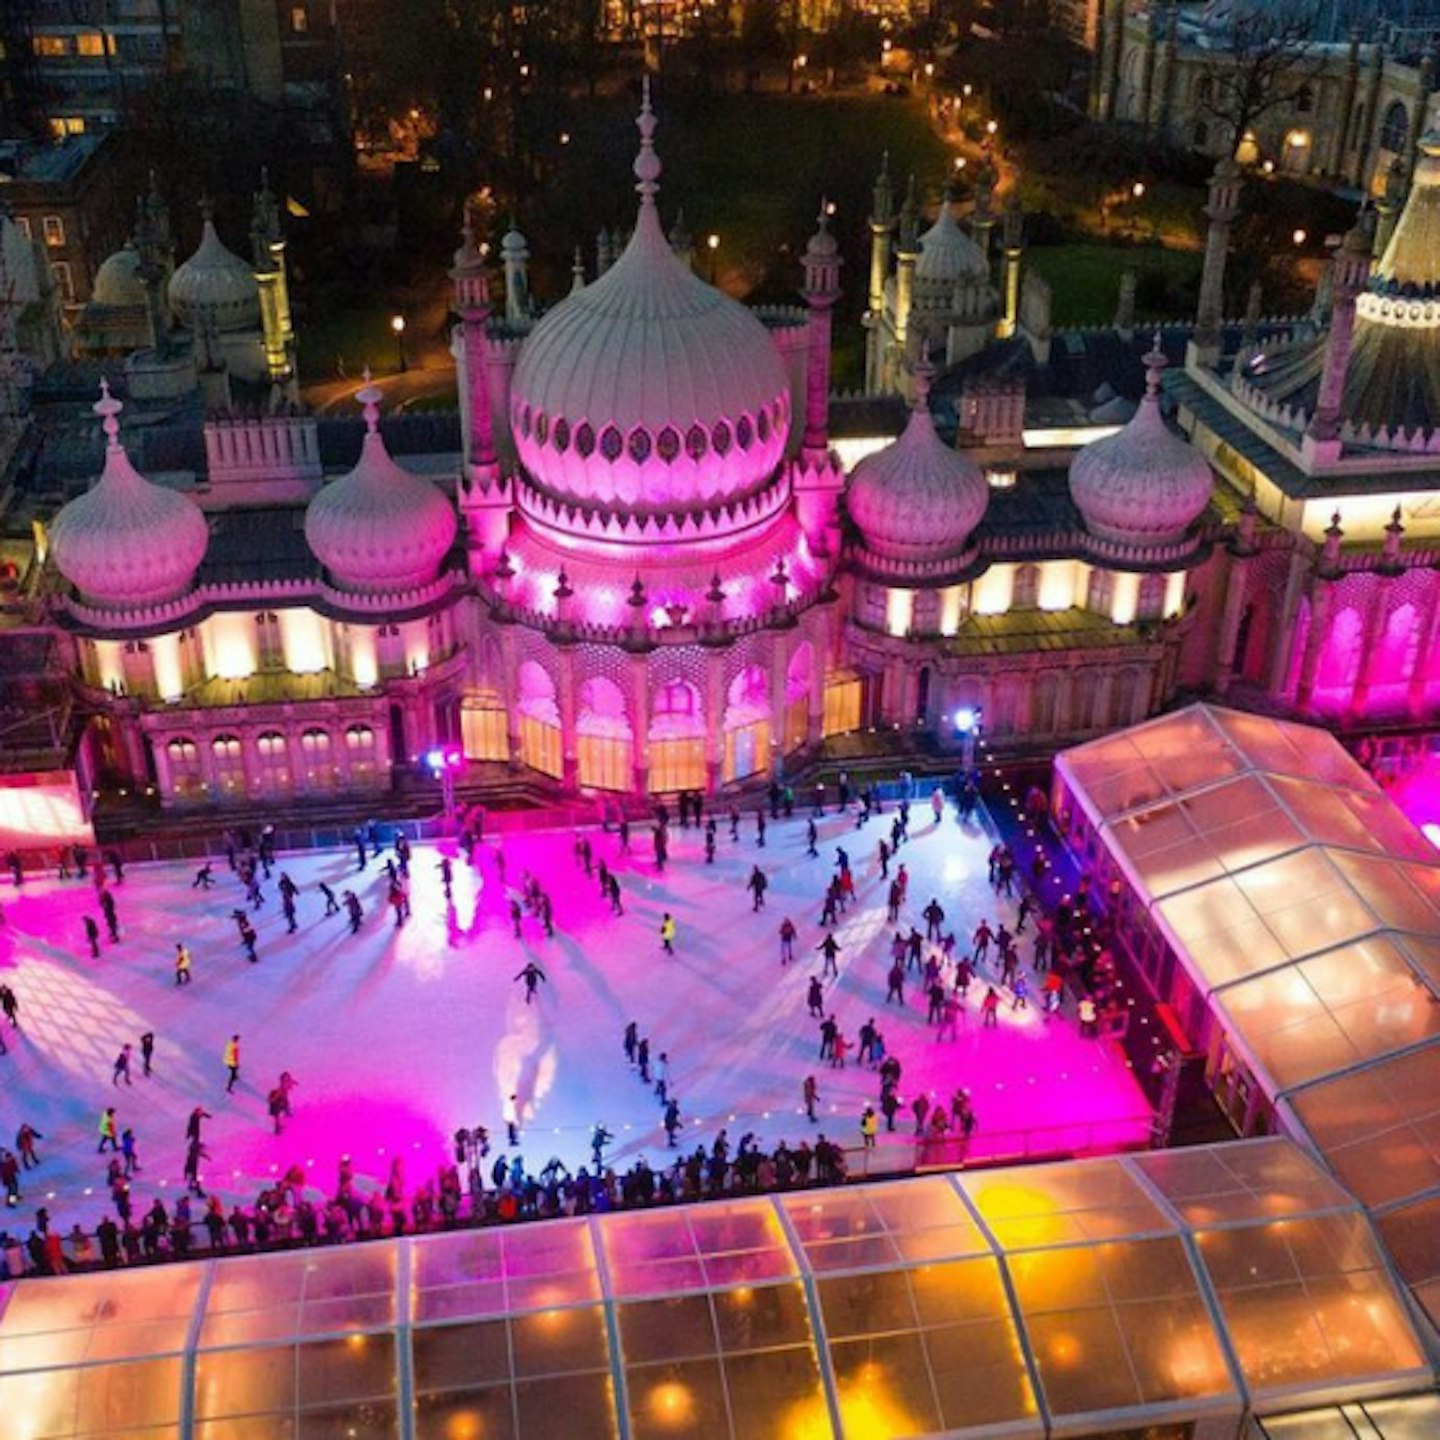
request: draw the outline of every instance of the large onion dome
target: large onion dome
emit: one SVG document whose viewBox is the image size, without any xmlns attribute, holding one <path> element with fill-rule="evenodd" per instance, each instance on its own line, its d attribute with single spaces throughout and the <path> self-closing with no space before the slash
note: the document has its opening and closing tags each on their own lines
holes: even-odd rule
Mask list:
<svg viewBox="0 0 1440 1440">
<path fill-rule="evenodd" d="M 929 372 L 920 366 L 915 377 L 915 399 L 907 427 L 893 443 L 859 461 L 851 476 L 845 498 L 849 515 L 861 534 L 865 548 L 878 556 L 901 561 L 943 560 L 959 554 L 984 516 L 990 492 L 983 470 L 966 455 L 946 445 L 936 432 L 928 403 Z"/>
<path fill-rule="evenodd" d="M 663 231 L 655 204 L 661 166 L 652 141 L 656 123 L 647 93 L 638 122 L 642 144 L 634 166 L 641 198 L 635 230 L 622 255 L 604 274 L 548 311 L 523 343 L 510 392 L 510 422 L 518 454 L 530 479 L 554 499 L 635 514 L 671 514 L 745 496 L 770 481 L 784 454 L 791 417 L 787 379 L 773 341 L 762 323 L 743 306 L 706 283 L 675 255 Z"/>
<path fill-rule="evenodd" d="M 91 295 L 92 303 L 113 308 L 144 307 L 147 300 L 145 287 L 139 275 L 142 262 L 141 257 L 133 242 L 127 242 L 125 246 L 108 256 L 96 273 Z"/>
<path fill-rule="evenodd" d="M 137 473 L 119 439 L 119 414 L 123 408 L 103 380 L 101 399 L 92 407 L 103 423 L 108 444 L 101 476 L 86 493 L 64 505 L 49 525 L 49 543 L 59 569 L 86 602 L 98 607 L 119 609 L 141 607 L 175 599 L 189 588 L 208 545 L 208 524 L 198 506 L 185 495 L 150 482 Z"/>
<path fill-rule="evenodd" d="M 1070 464 L 1069 489 L 1090 533 L 1101 539 L 1137 545 L 1159 545 L 1177 542 L 1208 505 L 1214 480 L 1207 459 L 1168 427 L 1160 410 L 1159 377 L 1167 361 L 1157 345 L 1144 359 L 1147 369 L 1146 391 L 1134 416 L 1118 433 L 1086 445 Z"/>
<path fill-rule="evenodd" d="M 366 375 L 367 384 L 356 395 L 363 405 L 367 430 L 356 466 L 342 478 L 324 486 L 310 501 L 303 524 L 308 545 L 340 587 L 359 592 L 393 592 L 411 588 L 433 579 L 454 541 L 457 528 L 455 512 L 446 497 L 432 483 L 402 468 L 391 458 L 379 430 L 379 404 L 383 394 Z"/>
<path fill-rule="evenodd" d="M 193 329 L 200 313 L 209 313 L 217 330 L 223 332 L 256 328 L 260 322 L 259 288 L 252 266 L 228 249 L 220 239 L 206 206 L 201 241 L 193 255 L 175 270 L 169 282 L 168 294 L 171 307 L 181 325 Z"/>
<path fill-rule="evenodd" d="M 916 265 L 916 277 L 921 280 L 951 283 L 959 281 L 986 281 L 989 277 L 989 267 L 980 246 L 960 228 L 954 217 L 948 191 L 935 222 L 920 238 L 920 253 Z"/>
</svg>

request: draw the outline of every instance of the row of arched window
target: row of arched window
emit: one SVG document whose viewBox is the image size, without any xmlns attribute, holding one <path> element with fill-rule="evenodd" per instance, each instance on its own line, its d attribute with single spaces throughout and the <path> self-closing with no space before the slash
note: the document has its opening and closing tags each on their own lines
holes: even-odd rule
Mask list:
<svg viewBox="0 0 1440 1440">
<path fill-rule="evenodd" d="M 307 789 L 334 789 L 340 778 L 334 735 L 322 727 L 309 727 L 299 735 L 293 756 L 290 737 L 278 730 L 263 731 L 255 739 L 258 784 L 263 793 L 286 792 L 300 785 Z M 248 786 L 242 738 L 226 732 L 209 740 L 209 770 L 200 743 L 189 737 L 176 737 L 166 742 L 165 751 L 172 793 L 178 796 L 196 796 L 212 789 L 208 771 L 214 771 L 214 786 L 224 795 L 244 794 Z M 376 760 L 376 736 L 372 727 L 356 723 L 344 729 L 343 739 L 348 761 L 346 769 L 352 783 L 362 782 L 374 776 Z"/>
</svg>

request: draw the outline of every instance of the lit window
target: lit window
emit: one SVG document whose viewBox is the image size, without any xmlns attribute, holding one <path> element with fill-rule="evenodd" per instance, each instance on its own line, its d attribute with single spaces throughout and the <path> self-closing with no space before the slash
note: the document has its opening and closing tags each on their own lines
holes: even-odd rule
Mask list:
<svg viewBox="0 0 1440 1440">
<path fill-rule="evenodd" d="M 100 32 L 86 32 L 76 37 L 76 53 L 81 56 L 91 58 L 102 57 L 107 54 L 113 55 L 115 51 L 115 39 Z"/>
<path fill-rule="evenodd" d="M 52 247 L 62 247 L 65 243 L 65 230 L 62 217 L 55 215 L 48 215 L 42 218 L 43 236 L 46 245 Z"/>
<path fill-rule="evenodd" d="M 33 38 L 33 50 L 36 55 L 43 58 L 65 57 L 72 53 L 70 37 L 61 35 L 38 35 Z"/>
<path fill-rule="evenodd" d="M 296 34 L 305 34 L 308 30 L 308 8 L 304 5 L 295 5 L 291 7 L 290 18 L 292 32 Z"/>
</svg>

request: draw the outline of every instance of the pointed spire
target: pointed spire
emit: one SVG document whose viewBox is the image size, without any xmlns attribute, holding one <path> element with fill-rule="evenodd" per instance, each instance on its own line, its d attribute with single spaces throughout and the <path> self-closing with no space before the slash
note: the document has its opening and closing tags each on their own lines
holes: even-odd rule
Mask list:
<svg viewBox="0 0 1440 1440">
<path fill-rule="evenodd" d="M 363 386 L 356 394 L 356 399 L 362 404 L 368 442 L 370 437 L 379 437 L 380 404 L 384 397 L 379 387 L 373 384 L 371 370 L 367 364 L 363 372 Z"/>
<path fill-rule="evenodd" d="M 586 282 L 586 277 L 582 249 L 577 244 L 574 249 L 571 269 L 572 279 L 571 295 L 577 294 L 585 288 Z"/>
<path fill-rule="evenodd" d="M 642 104 L 636 122 L 640 135 L 640 148 L 633 165 L 633 172 L 637 179 L 636 191 L 641 196 L 641 209 L 653 209 L 659 188 L 658 181 L 663 167 L 654 145 L 654 136 L 658 123 L 651 105 L 649 74 L 645 74 L 642 83 Z"/>
<path fill-rule="evenodd" d="M 889 154 L 888 149 L 882 153 L 882 164 L 873 188 L 872 203 L 872 221 L 878 225 L 888 224 L 893 214 L 893 197 L 889 165 Z"/>
<path fill-rule="evenodd" d="M 1141 359 L 1146 368 L 1146 400 L 1158 405 L 1161 376 L 1169 362 L 1162 348 L 1160 330 L 1154 332 L 1151 350 Z"/>
<path fill-rule="evenodd" d="M 913 393 L 910 407 L 917 412 L 929 412 L 928 400 L 936 374 L 936 368 L 932 360 L 923 352 L 915 362 L 912 371 Z"/>
<path fill-rule="evenodd" d="M 107 378 L 102 376 L 100 383 L 101 396 L 92 407 L 92 411 L 101 418 L 102 426 L 107 442 L 107 452 L 119 451 L 121 447 L 119 436 L 120 427 L 118 418 L 124 407 L 121 401 L 112 396 Z"/>
</svg>

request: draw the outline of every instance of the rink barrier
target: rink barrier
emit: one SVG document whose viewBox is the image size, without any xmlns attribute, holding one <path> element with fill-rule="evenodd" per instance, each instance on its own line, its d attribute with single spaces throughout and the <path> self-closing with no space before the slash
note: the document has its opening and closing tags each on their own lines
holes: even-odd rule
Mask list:
<svg viewBox="0 0 1440 1440">
<path fill-rule="evenodd" d="M 1025 1162 L 1053 1161 L 1147 1150 L 1148 1115 L 1129 1118 L 1039 1126 L 987 1134 L 982 1127 L 969 1137 L 918 1138 L 910 1134 L 882 1132 L 875 1147 L 844 1146 L 845 1178 L 772 1187 L 725 1186 L 721 1191 L 648 1204 L 595 1206 L 591 1213 L 647 1211 L 726 1201 L 753 1195 L 801 1193 L 857 1183 L 971 1169 L 987 1169 Z M 212 1250 L 202 1220 L 192 1219 L 193 1244 L 181 1257 L 166 1252 L 140 1265 L 163 1264 L 241 1254 L 266 1253 L 392 1238 L 394 1232 L 329 1239 L 322 1231 L 312 1243 L 293 1233 L 276 1237 L 265 1246 L 228 1244 Z M 523 1215 L 507 1220 L 492 1214 L 476 1215 L 476 1198 L 466 1191 L 454 1225 L 437 1222 L 421 1230 L 407 1222 L 404 1234 L 523 1225 L 572 1215 L 564 1206 L 557 1215 Z M 364 1197 L 383 1194 L 383 1183 L 377 1178 L 359 1174 L 356 1191 Z M 34 1272 L 4 1273 L 5 1256 L 0 1254 L 0 1282 L 22 1279 Z M 321 1211 L 329 1199 L 312 1186 L 305 1191 Z M 69 1260 L 71 1271 L 104 1269 L 99 1259 L 80 1266 Z M 275 1186 L 276 1176 L 253 1180 L 260 1189 Z M 492 1202 L 499 1192 L 489 1188 L 481 1198 Z M 131 1268 L 123 1258 L 117 1268 Z"/>
<path fill-rule="evenodd" d="M 481 840 L 507 835 L 594 829 L 611 832 L 623 816 L 634 826 L 650 824 L 656 803 L 666 801 L 674 814 L 677 792 L 652 795 L 645 800 L 608 795 L 557 805 L 491 811 L 482 805 L 461 807 L 462 812 L 482 815 Z M 261 827 L 216 815 L 214 831 L 201 834 L 135 838 L 85 845 L 92 862 L 97 855 L 118 853 L 125 865 L 187 861 L 226 860 L 225 831 L 247 829 L 257 838 Z M 275 827 L 274 838 L 276 853 L 354 848 L 355 823 L 305 827 Z M 457 821 L 438 817 L 377 822 L 383 848 L 389 848 L 402 833 L 411 844 L 442 841 L 457 834 Z M 908 783 L 900 780 L 872 782 L 883 806 L 892 806 L 902 799 L 927 806 L 933 789 L 940 783 L 952 805 L 951 776 L 916 776 Z M 57 872 L 62 847 L 53 844 L 20 848 L 28 876 L 36 878 Z M 762 803 L 769 813 L 768 796 L 762 788 L 752 795 L 706 797 L 719 821 L 733 802 L 748 816 Z M 796 793 L 793 819 L 806 819 L 813 813 L 813 784 Z M 825 814 L 837 814 L 835 785 L 826 785 Z M 849 813 L 854 813 L 858 805 L 852 800 Z"/>
</svg>

